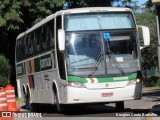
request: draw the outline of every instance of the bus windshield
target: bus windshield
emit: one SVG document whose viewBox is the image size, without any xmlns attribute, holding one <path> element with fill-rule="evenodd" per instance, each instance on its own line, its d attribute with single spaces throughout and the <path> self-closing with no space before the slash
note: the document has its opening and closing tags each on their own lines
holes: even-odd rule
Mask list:
<svg viewBox="0 0 160 120">
<path fill-rule="evenodd" d="M 124 29 L 129 28 L 127 29 L 135 28 L 135 25 L 132 14 L 129 12 L 118 12 L 112 13 L 108 12 L 106 13 L 91 13 L 75 14 L 65 15 L 65 31 L 73 31 L 96 30 L 113 29 Z"/>
<path fill-rule="evenodd" d="M 66 45 L 67 53 L 66 58 L 67 56 L 67 62 L 68 74 L 72 75 L 87 76 L 99 76 L 117 74 L 122 74 L 122 72 L 127 73 L 134 72 L 138 70 L 138 59 L 136 43 L 136 36 L 135 32 L 128 32 L 118 31 L 110 32 L 111 37 L 109 41 L 107 42 L 103 37 L 104 32 L 96 31 L 94 32 L 87 32 L 83 33 L 79 32 L 68 32 L 66 35 L 66 41 L 67 41 Z M 109 54 L 108 50 L 112 51 Z"/>
</svg>

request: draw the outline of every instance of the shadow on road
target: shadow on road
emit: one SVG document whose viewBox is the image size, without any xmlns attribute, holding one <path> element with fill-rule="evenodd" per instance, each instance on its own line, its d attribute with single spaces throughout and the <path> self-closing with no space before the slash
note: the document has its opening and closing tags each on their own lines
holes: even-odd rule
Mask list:
<svg viewBox="0 0 160 120">
<path fill-rule="evenodd" d="M 57 113 L 54 106 L 39 106 L 39 108 L 35 108 L 38 110 L 33 112 L 38 112 L 42 113 L 42 115 L 54 117 L 55 116 L 66 116 L 73 117 L 71 116 L 76 117 L 74 116 L 79 117 L 84 117 L 82 116 L 89 117 L 115 117 L 117 113 L 123 113 L 121 114 L 125 113 L 130 114 L 130 113 L 137 114 L 147 114 L 152 110 L 148 109 L 133 109 L 127 108 L 123 111 L 116 110 L 115 107 L 111 106 L 101 105 L 87 105 L 89 106 L 85 106 L 67 107 L 66 111 L 60 114 Z M 25 109 L 25 106 L 22 106 L 23 109 Z"/>
<path fill-rule="evenodd" d="M 153 101 L 151 102 L 160 102 L 160 90 L 152 90 L 154 91 L 149 91 L 142 94 L 143 97 L 146 97 L 153 98 Z"/>
<path fill-rule="evenodd" d="M 86 116 L 90 117 L 95 116 L 96 118 L 96 116 L 100 117 L 98 116 L 105 117 L 115 117 L 117 113 L 132 113 L 136 114 L 138 113 L 142 114 L 142 113 L 146 114 L 150 112 L 150 109 L 133 109 L 127 108 L 122 111 L 116 110 L 115 107 L 102 105 L 96 105 L 94 106 L 87 106 L 86 108 L 75 110 L 74 109 L 70 111 L 65 112 L 64 114 L 70 116 Z"/>
<path fill-rule="evenodd" d="M 120 111 L 115 109 L 115 107 L 109 104 L 105 105 L 91 105 L 83 106 L 85 105 L 73 106 L 68 106 L 64 113 L 58 114 L 55 108 L 55 106 L 51 105 L 34 105 L 33 113 L 34 112 L 36 112 L 48 115 L 53 117 L 56 116 L 86 116 L 91 117 L 95 116 L 101 117 L 105 116 L 110 117 L 115 117 L 116 115 L 116 113 L 124 113 L 143 114 L 147 114 L 154 111 L 151 111 L 154 109 L 137 109 L 125 108 L 124 111 Z M 152 91 L 147 91 L 142 94 L 143 97 L 152 98 L 151 101 L 152 102 L 159 102 L 160 100 L 160 90 L 156 90 Z M 155 105 L 152 107 L 157 109 L 158 106 L 160 109 L 160 105 Z M 154 112 L 155 113 L 159 115 L 160 115 L 160 112 Z M 25 106 L 20 107 L 23 109 L 25 109 Z"/>
<path fill-rule="evenodd" d="M 149 91 L 142 93 L 142 96 L 160 96 L 160 90 L 152 90 L 154 91 Z"/>
</svg>

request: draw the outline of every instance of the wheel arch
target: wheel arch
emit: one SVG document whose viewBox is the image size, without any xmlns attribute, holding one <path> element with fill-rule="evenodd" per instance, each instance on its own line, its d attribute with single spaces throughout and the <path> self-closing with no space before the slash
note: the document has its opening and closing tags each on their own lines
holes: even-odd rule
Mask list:
<svg viewBox="0 0 160 120">
<path fill-rule="evenodd" d="M 53 81 L 52 87 L 53 93 L 54 94 L 57 94 L 59 99 L 58 99 L 60 103 L 60 96 L 58 86 L 56 81 L 54 79 Z M 57 92 L 58 93 L 56 93 L 56 92 Z"/>
</svg>

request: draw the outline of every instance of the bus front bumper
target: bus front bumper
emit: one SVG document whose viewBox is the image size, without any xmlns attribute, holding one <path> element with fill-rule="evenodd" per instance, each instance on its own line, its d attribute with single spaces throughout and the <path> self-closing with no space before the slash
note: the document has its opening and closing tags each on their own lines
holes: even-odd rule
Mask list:
<svg viewBox="0 0 160 120">
<path fill-rule="evenodd" d="M 88 103 L 107 103 L 121 101 L 132 100 L 136 100 L 141 99 L 142 87 L 141 88 L 142 84 L 140 82 L 139 84 L 131 85 L 127 86 L 123 88 L 105 89 L 92 89 L 82 88 L 78 88 L 67 86 L 67 91 L 66 102 L 63 104 L 76 104 L 81 103 L 79 104 Z"/>
</svg>

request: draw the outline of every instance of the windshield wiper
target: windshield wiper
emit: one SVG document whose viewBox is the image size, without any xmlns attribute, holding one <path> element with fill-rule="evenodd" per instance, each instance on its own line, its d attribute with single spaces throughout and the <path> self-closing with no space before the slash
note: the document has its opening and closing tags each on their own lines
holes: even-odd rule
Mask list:
<svg viewBox="0 0 160 120">
<path fill-rule="evenodd" d="M 120 65 L 117 61 L 115 57 L 110 54 L 109 55 L 109 59 L 112 60 L 112 61 L 121 73 L 124 77 L 125 76 L 125 72 L 124 71 Z"/>
<path fill-rule="evenodd" d="M 93 66 L 89 75 L 88 74 L 88 78 L 92 76 L 97 69 L 97 68 L 99 65 L 104 55 L 104 52 L 100 52 L 100 53 L 96 61 L 97 61 L 94 66 Z"/>
<path fill-rule="evenodd" d="M 120 72 L 123 76 L 125 76 L 125 72 L 124 71 L 120 65 L 117 61 L 116 58 L 111 54 L 113 54 L 111 50 L 110 51 L 109 41 L 107 39 L 107 44 L 108 54 L 109 60 L 113 60 L 112 61 L 115 65 L 116 67 Z"/>
</svg>

